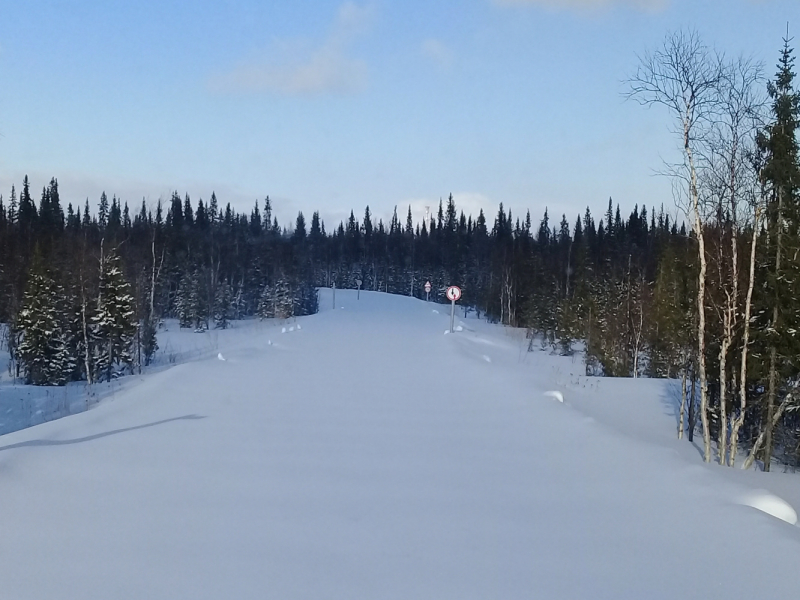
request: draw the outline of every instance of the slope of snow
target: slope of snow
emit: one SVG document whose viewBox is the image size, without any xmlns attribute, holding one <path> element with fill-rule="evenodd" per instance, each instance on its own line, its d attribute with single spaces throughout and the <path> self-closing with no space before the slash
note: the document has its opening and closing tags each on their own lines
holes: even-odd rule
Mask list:
<svg viewBox="0 0 800 600">
<path fill-rule="evenodd" d="M 422 301 L 376 293 L 337 291 L 335 311 L 328 290 L 321 291 L 321 313 L 289 323 L 248 322 L 216 335 L 197 359 L 145 377 L 87 412 L 2 436 L 0 448 L 0 597 L 20 600 L 67 597 L 87 599 L 261 598 L 614 599 L 793 597 L 798 589 L 794 568 L 800 552 L 800 529 L 739 502 L 756 488 L 766 488 L 797 508 L 800 488 L 797 477 L 741 472 L 702 464 L 693 445 L 675 440 L 670 384 L 656 381 L 601 380 L 579 376 L 581 364 L 542 352 L 527 353 L 521 333 L 462 317 L 462 331 L 443 337 L 450 315 Z M 544 395 L 560 390 L 564 403 Z"/>
</svg>

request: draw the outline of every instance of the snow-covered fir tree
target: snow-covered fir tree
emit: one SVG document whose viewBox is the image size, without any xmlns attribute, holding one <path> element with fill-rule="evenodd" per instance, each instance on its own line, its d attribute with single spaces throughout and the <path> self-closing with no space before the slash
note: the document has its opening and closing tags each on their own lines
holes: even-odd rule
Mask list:
<svg viewBox="0 0 800 600">
<path fill-rule="evenodd" d="M 275 292 L 273 284 L 271 282 L 267 282 L 263 287 L 259 300 L 257 310 L 257 314 L 260 319 L 270 318 L 274 318 L 275 314 Z"/>
<path fill-rule="evenodd" d="M 233 291 L 227 280 L 223 280 L 217 287 L 214 300 L 214 318 L 215 328 L 220 329 L 227 329 L 231 317 L 233 298 Z"/>
<path fill-rule="evenodd" d="M 15 348 L 15 357 L 27 382 L 37 385 L 62 385 L 67 382 L 75 368 L 76 362 L 68 343 L 69 336 L 67 324 L 67 316 L 64 311 L 64 291 L 48 274 L 41 262 L 40 258 L 36 255 L 22 302 L 22 307 L 14 324 Z"/>
<path fill-rule="evenodd" d="M 263 288 L 258 301 L 257 314 L 261 319 L 270 318 L 288 319 L 301 313 L 297 313 L 299 299 L 296 293 L 300 288 L 298 287 L 292 288 L 286 278 L 282 275 L 273 283 L 267 282 Z"/>
<path fill-rule="evenodd" d="M 199 272 L 195 270 L 192 275 L 192 282 L 189 297 L 189 311 L 192 323 L 196 331 L 201 331 L 207 329 L 208 305 L 205 292 L 205 288 L 202 284 L 202 280 Z"/>
<path fill-rule="evenodd" d="M 316 288 L 311 281 L 303 280 L 294 286 L 294 295 L 293 316 L 301 316 L 315 314 L 318 310 L 318 293 Z"/>
<path fill-rule="evenodd" d="M 133 364 L 131 349 L 136 332 L 135 304 L 129 285 L 124 277 L 119 259 L 113 251 L 101 259 L 101 266 L 97 310 L 92 319 L 92 329 L 95 357 L 94 363 L 98 374 L 110 381 L 116 367 L 124 364 L 130 368 Z"/>
<path fill-rule="evenodd" d="M 159 347 L 157 340 L 157 324 L 155 318 L 151 316 L 142 320 L 139 325 L 141 333 L 141 348 L 145 366 L 149 365 L 152 361 L 155 354 Z"/>
<path fill-rule="evenodd" d="M 193 276 L 193 273 L 187 273 L 181 280 L 176 293 L 175 302 L 175 312 L 181 328 L 188 328 L 193 326 L 194 316 L 192 308 L 192 301 L 193 289 L 195 284 Z"/>
<path fill-rule="evenodd" d="M 190 273 L 184 276 L 178 288 L 175 304 L 175 308 L 181 327 L 193 328 L 198 331 L 207 329 L 208 305 L 205 289 L 199 271 L 195 269 Z"/>
<path fill-rule="evenodd" d="M 275 283 L 274 292 L 274 317 L 280 319 L 287 319 L 294 316 L 294 299 L 291 288 L 288 282 L 284 277 L 280 277 Z"/>
</svg>

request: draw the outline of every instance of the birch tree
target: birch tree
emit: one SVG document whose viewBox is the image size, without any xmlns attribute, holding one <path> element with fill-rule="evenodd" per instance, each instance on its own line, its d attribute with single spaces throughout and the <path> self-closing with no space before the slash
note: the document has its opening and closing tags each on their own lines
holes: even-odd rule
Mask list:
<svg viewBox="0 0 800 600">
<path fill-rule="evenodd" d="M 661 105 L 668 109 L 674 121 L 676 134 L 680 136 L 683 161 L 673 172 L 683 183 L 683 192 L 689 200 L 687 211 L 690 215 L 697 246 L 699 265 L 697 296 L 696 300 L 698 316 L 697 333 L 697 356 L 704 444 L 704 461 L 711 462 L 711 443 L 708 410 L 708 390 L 705 355 L 706 351 L 705 289 L 707 270 L 704 224 L 704 211 L 701 202 L 698 173 L 704 154 L 708 122 L 716 106 L 717 90 L 722 74 L 721 59 L 706 46 L 694 30 L 669 33 L 659 48 L 640 57 L 638 68 L 629 81 L 627 96 L 646 106 Z"/>
<path fill-rule="evenodd" d="M 761 65 L 746 58 L 740 58 L 724 65 L 717 89 L 716 109 L 707 143 L 710 166 L 705 172 L 705 179 L 716 200 L 718 241 L 717 248 L 717 280 L 719 303 L 717 308 L 721 326 L 721 336 L 718 353 L 719 375 L 719 424 L 718 451 L 720 465 L 732 464 L 739 438 L 728 437 L 733 424 L 729 422 L 728 400 L 734 396 L 737 380 L 734 369 L 729 367 L 730 353 L 738 340 L 740 324 L 743 320 L 747 339 L 741 342 L 746 346 L 749 342 L 749 322 L 755 273 L 754 266 L 758 229 L 759 203 L 753 189 L 758 187 L 754 158 L 756 136 L 762 121 L 764 102 L 759 90 L 763 81 Z M 747 299 L 742 298 L 739 250 L 740 237 L 748 230 L 752 232 Z M 747 349 L 742 348 L 741 364 L 745 369 L 745 380 L 739 378 L 738 383 L 743 388 L 739 394 L 739 404 L 734 419 L 742 418 L 746 407 L 746 377 Z"/>
</svg>

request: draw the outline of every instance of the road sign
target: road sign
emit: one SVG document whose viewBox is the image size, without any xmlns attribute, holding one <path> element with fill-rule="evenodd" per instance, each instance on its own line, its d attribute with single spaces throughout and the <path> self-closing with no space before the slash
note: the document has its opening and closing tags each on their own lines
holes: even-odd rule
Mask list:
<svg viewBox="0 0 800 600">
<path fill-rule="evenodd" d="M 357 294 L 357 300 L 360 300 L 360 291 L 362 284 L 362 280 L 360 279 L 356 279 L 357 289 L 358 289 Z"/>
<path fill-rule="evenodd" d="M 455 302 L 460 299 L 461 295 L 461 289 L 457 286 L 449 286 L 446 292 L 446 296 L 451 302 L 451 310 L 450 333 L 452 334 L 454 330 Z"/>
<path fill-rule="evenodd" d="M 430 293 L 431 289 L 432 289 L 431 284 L 428 280 L 424 285 L 424 289 L 426 293 Z"/>
<path fill-rule="evenodd" d="M 451 302 L 455 302 L 459 300 L 462 294 L 461 290 L 457 285 L 448 287 L 446 292 L 446 296 Z"/>
<path fill-rule="evenodd" d="M 359 288 L 362 284 L 362 280 L 360 279 L 356 279 L 356 283 Z"/>
</svg>

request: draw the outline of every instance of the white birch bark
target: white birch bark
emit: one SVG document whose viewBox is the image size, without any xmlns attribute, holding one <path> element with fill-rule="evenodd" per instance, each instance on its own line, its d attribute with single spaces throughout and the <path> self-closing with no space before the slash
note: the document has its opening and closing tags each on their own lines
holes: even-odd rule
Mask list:
<svg viewBox="0 0 800 600">
<path fill-rule="evenodd" d="M 794 399 L 796 391 L 791 389 L 786 395 L 768 423 L 762 430 L 757 439 L 748 457 L 745 461 L 742 467 L 743 470 L 749 469 L 754 462 L 757 454 L 768 435 L 777 424 Z M 765 462 L 764 467 L 765 472 L 769 470 Z"/>
<path fill-rule="evenodd" d="M 685 418 L 685 414 L 687 395 L 686 391 L 687 375 L 687 370 L 684 366 L 682 377 L 681 390 L 681 401 L 679 413 L 678 436 L 678 440 L 683 439 Z"/>
<path fill-rule="evenodd" d="M 747 403 L 747 388 L 746 384 L 750 323 L 750 317 L 752 309 L 752 296 L 754 287 L 755 275 L 756 249 L 760 224 L 760 205 L 755 210 L 750 253 L 748 288 L 746 295 L 745 308 L 743 318 L 744 327 L 743 334 L 740 366 L 739 399 L 738 413 L 732 422 L 728 460 L 729 466 L 733 467 L 738 449 L 738 442 L 739 432 L 744 422 Z"/>
</svg>

